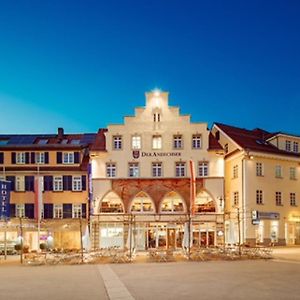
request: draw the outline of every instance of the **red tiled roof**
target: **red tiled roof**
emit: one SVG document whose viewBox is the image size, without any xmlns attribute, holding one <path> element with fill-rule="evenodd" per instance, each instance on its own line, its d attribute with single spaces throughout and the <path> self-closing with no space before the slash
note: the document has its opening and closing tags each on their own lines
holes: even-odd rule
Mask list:
<svg viewBox="0 0 300 300">
<path fill-rule="evenodd" d="M 104 128 L 100 129 L 99 129 L 94 142 L 91 148 L 92 151 L 106 151 L 106 141 L 105 132 L 107 132 L 107 129 L 102 129 Z"/>
<path fill-rule="evenodd" d="M 223 148 L 217 140 L 210 131 L 209 136 L 209 150 L 223 150 Z"/>
<path fill-rule="evenodd" d="M 262 129 L 258 128 L 251 130 L 249 130 L 219 123 L 215 123 L 215 125 L 232 139 L 236 143 L 242 148 L 248 150 L 254 151 L 271 153 L 283 155 L 296 156 L 300 157 L 300 155 L 295 153 L 282 150 L 279 149 L 266 140 L 278 133 L 271 133 Z"/>
</svg>

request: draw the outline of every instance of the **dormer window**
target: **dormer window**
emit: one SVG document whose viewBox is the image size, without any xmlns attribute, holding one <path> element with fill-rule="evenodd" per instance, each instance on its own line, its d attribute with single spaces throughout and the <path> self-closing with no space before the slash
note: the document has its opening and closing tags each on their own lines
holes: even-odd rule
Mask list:
<svg viewBox="0 0 300 300">
<path fill-rule="evenodd" d="M 71 139 L 71 144 L 76 145 L 80 144 L 80 140 L 78 139 L 73 139 L 72 141 Z"/>
<path fill-rule="evenodd" d="M 61 144 L 67 144 L 68 143 L 68 139 L 63 139 L 62 141 L 61 139 Z"/>
<path fill-rule="evenodd" d="M 37 143 L 37 144 L 42 145 L 44 145 L 48 143 L 48 139 L 39 139 Z"/>
</svg>

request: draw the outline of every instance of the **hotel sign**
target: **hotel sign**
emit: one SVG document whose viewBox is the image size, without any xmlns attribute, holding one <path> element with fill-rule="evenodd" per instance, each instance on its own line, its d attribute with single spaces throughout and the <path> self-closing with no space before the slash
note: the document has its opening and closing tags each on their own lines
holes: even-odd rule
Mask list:
<svg viewBox="0 0 300 300">
<path fill-rule="evenodd" d="M 0 181 L 0 219 L 6 219 L 10 217 L 10 198 L 11 182 L 9 181 Z"/>
<path fill-rule="evenodd" d="M 280 214 L 275 212 L 258 212 L 258 219 L 267 220 L 279 220 L 280 218 Z"/>
<path fill-rule="evenodd" d="M 179 157 L 181 156 L 181 152 L 154 152 L 156 151 L 150 152 L 141 152 L 137 150 L 135 150 L 131 153 L 133 154 L 133 158 L 137 159 L 141 157 Z"/>
</svg>

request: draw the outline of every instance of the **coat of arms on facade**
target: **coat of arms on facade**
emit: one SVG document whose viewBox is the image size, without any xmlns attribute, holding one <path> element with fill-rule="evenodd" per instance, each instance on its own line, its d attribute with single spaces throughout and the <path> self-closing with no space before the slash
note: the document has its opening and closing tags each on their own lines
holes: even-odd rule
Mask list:
<svg viewBox="0 0 300 300">
<path fill-rule="evenodd" d="M 138 150 L 133 150 L 133 157 L 134 159 L 138 159 L 140 156 L 140 151 Z"/>
</svg>

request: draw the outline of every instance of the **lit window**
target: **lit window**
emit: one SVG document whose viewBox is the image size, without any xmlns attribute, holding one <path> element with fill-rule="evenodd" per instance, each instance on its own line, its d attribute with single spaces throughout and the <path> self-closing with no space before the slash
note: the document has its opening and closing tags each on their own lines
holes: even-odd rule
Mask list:
<svg viewBox="0 0 300 300">
<path fill-rule="evenodd" d="M 286 139 L 285 145 L 286 151 L 289 151 L 290 153 L 291 149 L 291 141 L 287 140 Z"/>
<path fill-rule="evenodd" d="M 17 152 L 16 155 L 16 163 L 19 164 L 25 164 L 26 160 L 26 157 L 25 152 Z"/>
<path fill-rule="evenodd" d="M 282 193 L 280 192 L 276 192 L 275 195 L 275 202 L 277 206 L 282 206 Z"/>
<path fill-rule="evenodd" d="M 122 148 L 122 136 L 113 136 L 113 149 L 116 150 L 121 150 Z"/>
<path fill-rule="evenodd" d="M 169 192 L 163 200 L 161 204 L 161 212 L 165 213 L 170 212 L 174 212 L 176 213 L 183 212 L 185 209 L 183 201 L 180 196 L 177 193 L 173 192 Z"/>
<path fill-rule="evenodd" d="M 154 136 L 153 135 L 152 142 L 152 148 L 155 149 L 162 149 L 162 137 L 158 135 Z"/>
<path fill-rule="evenodd" d="M 237 190 L 235 193 L 234 191 L 233 198 L 233 203 L 235 206 L 239 204 L 239 193 Z"/>
<path fill-rule="evenodd" d="M 296 206 L 296 194 L 294 193 L 290 193 L 290 205 L 292 206 Z"/>
<path fill-rule="evenodd" d="M 54 204 L 53 207 L 53 218 L 56 218 L 61 219 L 63 216 L 63 205 L 61 204 Z"/>
<path fill-rule="evenodd" d="M 72 191 L 81 191 L 82 189 L 82 183 L 81 176 L 73 176 L 72 179 Z"/>
<path fill-rule="evenodd" d="M 256 190 L 256 204 L 260 204 L 259 205 L 263 204 L 263 191 L 261 190 Z"/>
<path fill-rule="evenodd" d="M 182 177 L 186 176 L 186 163 L 184 162 L 176 162 L 176 177 Z"/>
<path fill-rule="evenodd" d="M 263 176 L 263 164 L 261 163 L 256 163 L 256 175 L 259 176 Z"/>
<path fill-rule="evenodd" d="M 54 176 L 53 179 L 53 190 L 56 191 L 62 191 L 63 189 L 63 181 L 62 176 Z"/>
<path fill-rule="evenodd" d="M 16 191 L 25 191 L 25 181 L 24 176 L 16 176 L 15 187 Z"/>
<path fill-rule="evenodd" d="M 290 170 L 290 179 L 292 180 L 296 180 L 296 168 L 295 167 L 291 167 Z"/>
<path fill-rule="evenodd" d="M 131 212 L 153 212 L 154 210 L 154 206 L 151 200 L 144 192 L 141 192 L 137 194 L 133 200 L 131 206 Z"/>
<path fill-rule="evenodd" d="M 199 177 L 207 177 L 208 175 L 208 162 L 199 162 L 198 169 Z"/>
<path fill-rule="evenodd" d="M 63 155 L 63 163 L 66 164 L 73 164 L 74 162 L 74 152 L 64 152 Z"/>
<path fill-rule="evenodd" d="M 181 135 L 175 135 L 173 138 L 173 148 L 176 149 L 182 149 L 183 147 L 183 140 Z"/>
<path fill-rule="evenodd" d="M 132 149 L 141 149 L 141 136 L 133 136 L 132 139 Z"/>
<path fill-rule="evenodd" d="M 139 164 L 137 163 L 129 163 L 129 177 L 139 177 Z"/>
<path fill-rule="evenodd" d="M 234 165 L 233 168 L 233 178 L 238 178 L 238 165 Z"/>
<path fill-rule="evenodd" d="M 276 166 L 275 167 L 275 177 L 278 178 L 282 178 L 282 167 L 278 165 Z"/>
<path fill-rule="evenodd" d="M 106 166 L 106 176 L 109 177 L 116 177 L 116 164 L 114 163 L 107 163 Z"/>
<path fill-rule="evenodd" d="M 202 147 L 201 136 L 202 135 L 197 134 L 195 135 L 193 135 L 192 140 L 192 148 L 195 149 L 200 149 Z"/>
<path fill-rule="evenodd" d="M 35 162 L 38 164 L 44 164 L 45 162 L 45 152 L 39 152 L 35 154 Z"/>
<path fill-rule="evenodd" d="M 72 214 L 72 218 L 81 218 L 82 216 L 82 205 L 80 204 L 73 204 Z"/>
<path fill-rule="evenodd" d="M 23 218 L 25 217 L 25 204 L 16 204 L 16 217 Z"/>
<path fill-rule="evenodd" d="M 154 162 L 156 163 L 152 163 L 152 176 L 155 177 L 161 177 L 162 175 L 162 163 L 160 162 Z"/>
</svg>

